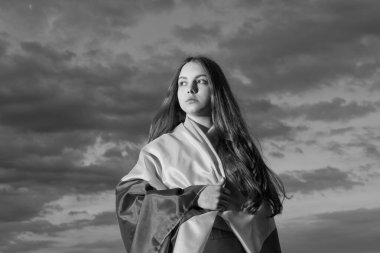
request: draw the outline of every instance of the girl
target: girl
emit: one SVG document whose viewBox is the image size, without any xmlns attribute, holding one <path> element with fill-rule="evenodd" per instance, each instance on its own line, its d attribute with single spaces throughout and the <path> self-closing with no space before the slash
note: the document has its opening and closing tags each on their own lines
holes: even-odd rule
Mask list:
<svg viewBox="0 0 380 253">
<path fill-rule="evenodd" d="M 196 253 L 227 252 L 276 253 L 281 252 L 274 217 L 282 211 L 282 203 L 281 198 L 285 197 L 284 187 L 280 180 L 265 164 L 249 133 L 238 106 L 223 72 L 217 63 L 205 57 L 188 57 L 178 69 L 170 86 L 166 97 L 150 128 L 148 144 L 142 148 L 137 163 L 116 187 L 116 208 L 122 237 L 127 252 L 137 253 L 152 252 Z"/>
</svg>

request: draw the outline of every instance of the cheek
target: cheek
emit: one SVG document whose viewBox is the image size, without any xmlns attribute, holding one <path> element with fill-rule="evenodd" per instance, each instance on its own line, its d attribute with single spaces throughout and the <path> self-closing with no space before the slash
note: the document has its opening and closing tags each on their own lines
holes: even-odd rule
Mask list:
<svg viewBox="0 0 380 253">
<path fill-rule="evenodd" d="M 205 100 L 208 102 L 206 103 L 211 103 L 211 91 L 208 89 L 209 90 L 205 91 L 205 96 L 204 94 Z"/>
<path fill-rule="evenodd" d="M 181 107 L 183 106 L 185 102 L 186 96 L 185 92 L 181 89 L 180 88 L 177 92 L 177 95 L 178 101 Z"/>
<path fill-rule="evenodd" d="M 183 95 L 180 89 L 178 89 L 177 94 L 178 101 L 181 103 L 182 101 Z"/>
</svg>

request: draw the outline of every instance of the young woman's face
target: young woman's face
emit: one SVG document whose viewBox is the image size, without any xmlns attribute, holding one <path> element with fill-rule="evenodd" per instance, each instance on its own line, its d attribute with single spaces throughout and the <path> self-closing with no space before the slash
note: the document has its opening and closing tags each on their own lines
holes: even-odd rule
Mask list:
<svg viewBox="0 0 380 253">
<path fill-rule="evenodd" d="M 187 114 L 195 116 L 211 116 L 211 93 L 209 81 L 207 72 L 200 63 L 194 62 L 187 62 L 182 68 L 179 75 L 178 82 L 178 98 L 181 109 Z"/>
</svg>

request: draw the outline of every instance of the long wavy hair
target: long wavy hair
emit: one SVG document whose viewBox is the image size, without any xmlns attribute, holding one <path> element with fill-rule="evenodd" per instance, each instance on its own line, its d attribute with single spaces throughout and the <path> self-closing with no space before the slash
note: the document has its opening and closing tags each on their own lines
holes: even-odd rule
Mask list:
<svg viewBox="0 0 380 253">
<path fill-rule="evenodd" d="M 166 96 L 158 112 L 154 118 L 150 127 L 149 136 L 149 142 L 164 134 L 172 131 L 179 123 L 184 122 L 186 115 L 180 107 L 177 95 L 178 87 L 178 78 L 181 70 L 184 65 L 189 62 L 196 62 L 202 65 L 204 69 L 208 72 L 211 92 L 212 120 L 215 133 L 218 137 L 219 143 L 216 148 L 216 150 L 221 159 L 226 175 L 227 183 L 231 183 L 240 190 L 247 199 L 243 206 L 248 212 L 254 214 L 258 209 L 264 200 L 271 205 L 272 217 L 282 212 L 282 202 L 286 195 L 284 187 L 280 179 L 266 164 L 263 159 L 260 151 L 252 139 L 235 98 L 231 90 L 227 80 L 222 70 L 218 64 L 205 56 L 187 57 L 177 70 L 168 89 Z"/>
</svg>

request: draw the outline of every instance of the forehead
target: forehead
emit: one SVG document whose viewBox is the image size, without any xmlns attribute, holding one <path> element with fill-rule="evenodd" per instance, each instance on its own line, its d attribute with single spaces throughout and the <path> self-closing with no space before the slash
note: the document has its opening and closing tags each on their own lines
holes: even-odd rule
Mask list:
<svg viewBox="0 0 380 253">
<path fill-rule="evenodd" d="M 182 68 L 180 72 L 180 76 L 187 76 L 196 75 L 200 75 L 202 74 L 207 75 L 207 72 L 200 63 L 196 62 L 187 62 Z"/>
</svg>

